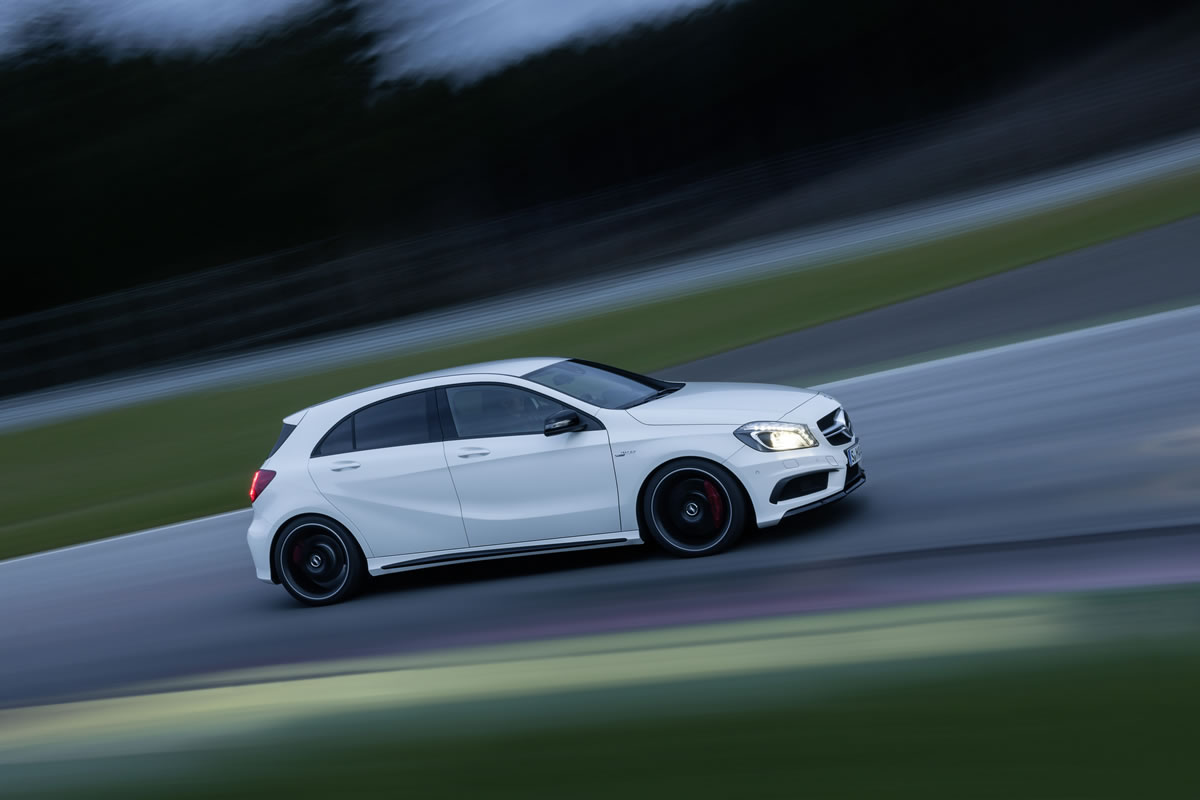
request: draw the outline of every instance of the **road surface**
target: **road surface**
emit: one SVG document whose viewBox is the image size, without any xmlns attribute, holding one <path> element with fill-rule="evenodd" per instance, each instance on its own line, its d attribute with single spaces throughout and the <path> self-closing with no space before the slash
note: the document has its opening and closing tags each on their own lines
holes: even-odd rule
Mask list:
<svg viewBox="0 0 1200 800">
<path fill-rule="evenodd" d="M 672 560 L 640 548 L 449 567 L 377 580 L 369 594 L 345 605 L 318 609 L 300 608 L 281 589 L 256 582 L 245 545 L 246 511 L 161 530 L 0 563 L 0 707 L 114 691 L 131 684 L 227 669 L 404 651 L 468 643 L 775 613 L 881 604 L 984 593 L 1200 580 L 1200 306 L 840 382 L 828 388 L 851 410 L 863 444 L 868 484 L 847 500 L 743 540 L 737 550 L 709 559 Z M 731 379 L 757 374 L 765 366 L 748 356 L 723 375 Z"/>
</svg>

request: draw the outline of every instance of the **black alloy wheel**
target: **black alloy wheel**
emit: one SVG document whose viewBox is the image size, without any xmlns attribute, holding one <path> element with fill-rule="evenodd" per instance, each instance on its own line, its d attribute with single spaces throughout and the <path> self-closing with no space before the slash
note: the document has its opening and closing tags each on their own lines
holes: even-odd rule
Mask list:
<svg viewBox="0 0 1200 800">
<path fill-rule="evenodd" d="M 277 575 L 287 591 L 300 602 L 309 605 L 327 605 L 347 599 L 359 588 L 365 573 L 365 566 L 361 553 L 349 532 L 336 522 L 323 518 L 309 517 L 296 520 L 289 524 L 278 537 L 273 555 Z"/>
<path fill-rule="evenodd" d="M 672 554 L 688 557 L 715 554 L 728 548 L 736 541 L 745 525 L 746 503 L 740 488 L 730 473 L 717 465 L 697 459 L 689 459 L 663 466 L 651 476 L 644 494 L 642 514 L 649 537 Z"/>
</svg>

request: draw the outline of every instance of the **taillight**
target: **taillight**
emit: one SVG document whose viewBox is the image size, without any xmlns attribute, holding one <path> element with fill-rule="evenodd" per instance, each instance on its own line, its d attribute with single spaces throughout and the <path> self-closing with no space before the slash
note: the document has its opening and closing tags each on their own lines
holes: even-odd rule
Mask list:
<svg viewBox="0 0 1200 800">
<path fill-rule="evenodd" d="M 260 469 L 255 471 L 249 493 L 250 501 L 254 502 L 262 493 L 277 473 L 271 470 Z"/>
</svg>

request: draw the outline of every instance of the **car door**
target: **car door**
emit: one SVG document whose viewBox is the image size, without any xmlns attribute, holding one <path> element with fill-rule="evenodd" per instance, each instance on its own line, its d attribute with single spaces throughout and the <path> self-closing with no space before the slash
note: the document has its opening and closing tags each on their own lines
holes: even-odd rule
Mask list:
<svg viewBox="0 0 1200 800">
<path fill-rule="evenodd" d="M 317 448 L 309 465 L 311 477 L 325 497 L 357 527 L 375 556 L 401 555 L 467 547 L 467 540 L 458 500 L 446 463 L 433 389 L 393 397 L 360 409 L 333 428 Z"/>
<path fill-rule="evenodd" d="M 468 541 L 474 547 L 620 531 L 616 481 L 608 435 L 599 422 L 586 415 L 587 430 L 545 436 L 545 418 L 569 407 L 544 395 L 510 384 L 475 383 L 446 386 L 439 390 L 446 458 L 460 500 Z"/>
</svg>

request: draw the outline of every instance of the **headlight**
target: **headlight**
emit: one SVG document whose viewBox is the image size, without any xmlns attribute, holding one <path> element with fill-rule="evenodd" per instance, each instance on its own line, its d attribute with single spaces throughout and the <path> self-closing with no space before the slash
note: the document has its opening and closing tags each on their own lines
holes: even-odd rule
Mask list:
<svg viewBox="0 0 1200 800">
<path fill-rule="evenodd" d="M 802 424 L 758 421 L 745 424 L 735 431 L 734 435 L 751 447 L 761 451 L 784 451 L 815 447 L 818 443 L 808 427 Z"/>
</svg>

